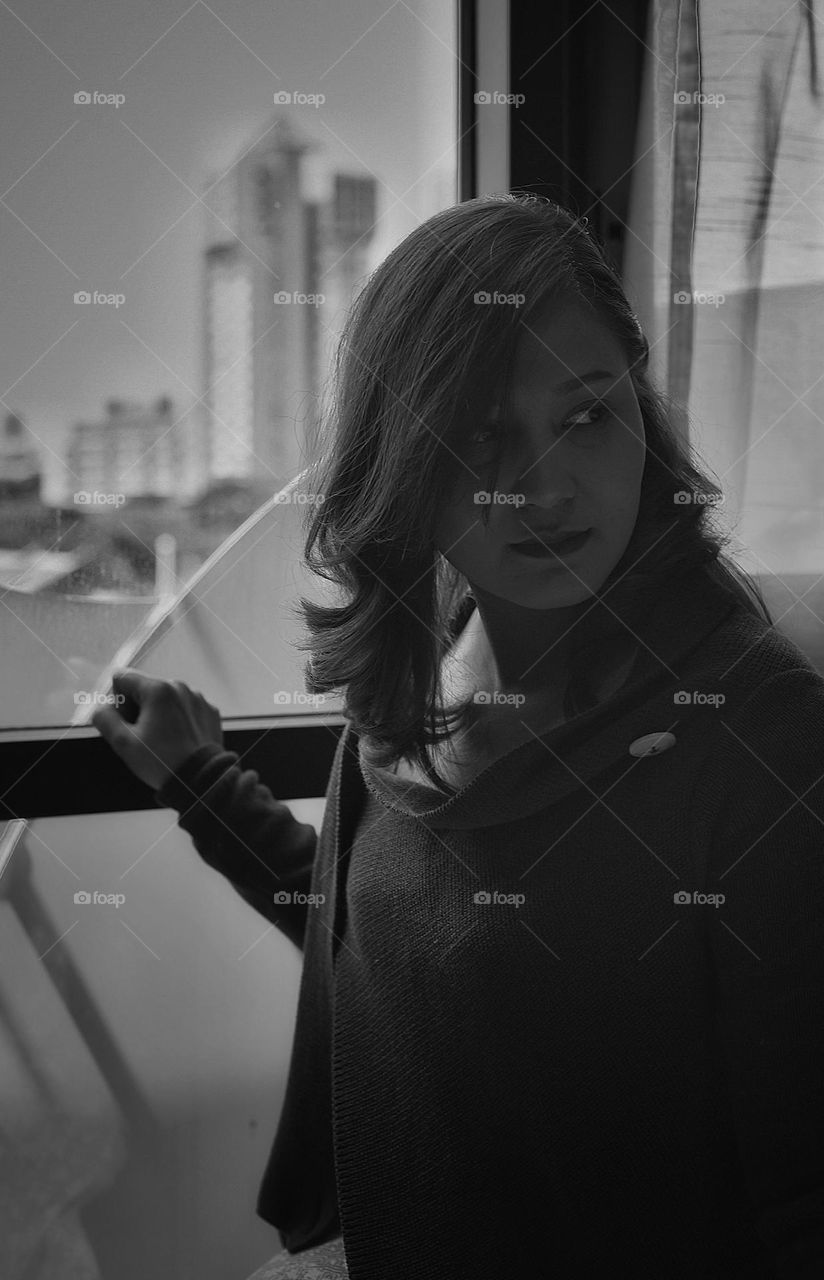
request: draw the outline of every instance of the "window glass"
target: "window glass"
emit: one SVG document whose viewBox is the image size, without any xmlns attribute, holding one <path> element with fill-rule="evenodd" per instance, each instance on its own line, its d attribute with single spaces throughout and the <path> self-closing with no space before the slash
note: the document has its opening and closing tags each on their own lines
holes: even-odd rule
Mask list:
<svg viewBox="0 0 824 1280">
<path fill-rule="evenodd" d="M 277 695 L 303 691 L 302 656 L 291 648 L 290 593 L 307 588 L 321 598 L 326 584 L 302 573 L 297 491 L 277 511 L 266 506 L 311 463 L 335 343 L 349 304 L 374 266 L 420 221 L 457 200 L 455 6 L 423 0 L 386 9 L 373 1 L 286 0 L 276 6 L 195 5 L 168 22 L 153 8 L 119 1 L 78 11 L 32 0 L 24 21 L 8 13 L 4 21 L 0 168 L 5 242 L 0 363 L 0 648 L 3 658 L 0 728 L 83 723 L 111 663 L 136 665 L 193 684 L 230 716 L 278 708 Z M 314 709 L 293 699 L 289 712 Z"/>
<path fill-rule="evenodd" d="M 824 270 L 824 190 L 820 182 L 824 126 L 821 110 L 821 27 L 801 5 L 778 12 L 768 0 L 743 5 L 650 6 L 628 234 L 625 241 L 624 278 L 651 343 L 650 362 L 660 382 L 686 411 L 682 424 L 724 493 L 712 517 L 732 537 L 731 552 L 759 584 L 776 622 L 824 673 L 824 378 L 821 371 L 822 277 Z"/>
</svg>

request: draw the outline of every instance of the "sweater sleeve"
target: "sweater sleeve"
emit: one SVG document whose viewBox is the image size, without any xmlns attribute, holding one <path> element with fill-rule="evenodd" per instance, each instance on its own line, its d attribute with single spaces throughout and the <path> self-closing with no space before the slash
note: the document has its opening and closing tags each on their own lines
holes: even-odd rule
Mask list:
<svg viewBox="0 0 824 1280">
<path fill-rule="evenodd" d="M 254 770 L 240 770 L 238 755 L 215 743 L 202 746 L 190 755 L 154 794 L 157 805 L 179 810 L 178 825 L 190 835 L 196 849 L 206 863 L 226 877 L 241 896 L 302 949 L 308 906 L 307 902 L 317 839 L 313 825 L 297 821 L 286 804 L 275 799 Z"/>
<path fill-rule="evenodd" d="M 723 905 L 694 907 L 706 912 L 716 996 L 717 1037 L 744 1174 L 755 1210 L 757 1230 L 774 1256 L 777 1280 L 808 1280 L 824 1274 L 824 963 L 824 681 L 816 672 L 798 669 L 779 673 L 761 684 L 738 712 L 719 727 L 722 740 L 710 784 L 721 807 L 708 865 L 708 892 L 725 895 Z"/>
</svg>

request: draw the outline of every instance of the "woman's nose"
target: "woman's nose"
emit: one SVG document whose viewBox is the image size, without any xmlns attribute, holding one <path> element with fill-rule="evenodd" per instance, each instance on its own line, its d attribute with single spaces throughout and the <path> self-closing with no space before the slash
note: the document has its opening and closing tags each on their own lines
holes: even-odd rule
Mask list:
<svg viewBox="0 0 824 1280">
<path fill-rule="evenodd" d="M 548 507 L 570 501 L 575 495 L 576 487 L 573 475 L 566 462 L 562 445 L 557 441 L 547 442 L 545 437 L 525 446 L 515 462 L 512 473 L 511 492 L 524 496 L 524 503 Z"/>
</svg>

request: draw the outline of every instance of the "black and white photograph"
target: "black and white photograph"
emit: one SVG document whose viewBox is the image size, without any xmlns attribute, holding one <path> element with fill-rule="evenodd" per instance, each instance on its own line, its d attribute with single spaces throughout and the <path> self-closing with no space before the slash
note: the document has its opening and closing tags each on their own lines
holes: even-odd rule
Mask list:
<svg viewBox="0 0 824 1280">
<path fill-rule="evenodd" d="M 821 1280 L 824 1269 L 824 10 L 821 0 L 552 0 L 0 0 L 0 1280 Z"/>
</svg>

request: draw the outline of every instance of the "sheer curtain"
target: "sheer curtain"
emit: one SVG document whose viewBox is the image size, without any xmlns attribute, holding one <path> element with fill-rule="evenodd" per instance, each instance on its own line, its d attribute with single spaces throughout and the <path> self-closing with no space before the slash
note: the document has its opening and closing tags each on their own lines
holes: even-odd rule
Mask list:
<svg viewBox="0 0 824 1280">
<path fill-rule="evenodd" d="M 733 536 L 734 557 L 760 580 L 777 621 L 824 667 L 824 449 L 824 106 L 819 65 L 823 25 L 812 0 L 677 0 L 652 0 L 624 264 L 624 283 L 650 338 L 652 370 L 683 411 L 680 424 L 726 493 L 715 517 Z"/>
</svg>

